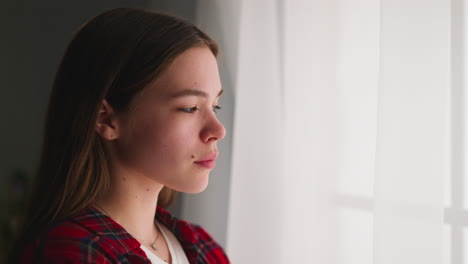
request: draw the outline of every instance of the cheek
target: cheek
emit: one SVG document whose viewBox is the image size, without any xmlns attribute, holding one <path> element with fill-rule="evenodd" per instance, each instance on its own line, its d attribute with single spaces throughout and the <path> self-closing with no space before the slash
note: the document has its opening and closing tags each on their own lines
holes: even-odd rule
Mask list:
<svg viewBox="0 0 468 264">
<path fill-rule="evenodd" d="M 208 179 L 208 171 L 200 168 L 193 164 L 194 159 L 207 151 L 200 142 L 199 136 L 200 128 L 198 121 L 182 115 L 182 118 L 174 118 L 163 120 L 166 122 L 135 122 L 134 128 L 127 135 L 124 148 L 119 151 L 125 155 L 125 166 L 145 175 L 170 188 L 183 192 L 196 193 L 201 191 L 206 187 Z"/>
<path fill-rule="evenodd" d="M 161 138 L 165 138 L 162 143 L 165 148 L 164 155 L 171 157 L 172 161 L 189 161 L 198 154 L 197 151 L 201 151 L 198 148 L 198 135 L 196 130 L 189 127 L 178 124 L 173 124 L 166 127 L 162 132 Z"/>
<path fill-rule="evenodd" d="M 156 122 L 152 123 L 147 123 L 134 130 L 132 134 L 133 141 L 134 145 L 129 147 L 133 149 L 134 158 L 144 161 L 145 160 L 155 161 L 166 162 L 168 158 L 166 154 L 171 150 L 171 144 L 170 139 L 171 135 L 167 133 L 168 129 L 160 123 Z"/>
<path fill-rule="evenodd" d="M 127 141 L 127 149 L 129 157 L 134 162 L 139 164 L 139 166 L 150 167 L 162 169 L 164 167 L 172 167 L 177 162 L 189 159 L 196 153 L 195 145 L 198 137 L 196 128 L 188 122 L 184 122 L 175 118 L 169 118 L 161 121 L 155 120 L 148 122 L 136 122 L 134 127 L 129 135 L 130 138 Z"/>
</svg>

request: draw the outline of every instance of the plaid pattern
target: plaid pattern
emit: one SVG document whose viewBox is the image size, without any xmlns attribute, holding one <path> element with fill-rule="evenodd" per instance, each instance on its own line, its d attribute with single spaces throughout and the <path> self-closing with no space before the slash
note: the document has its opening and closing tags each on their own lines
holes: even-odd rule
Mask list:
<svg viewBox="0 0 468 264">
<path fill-rule="evenodd" d="M 41 235 L 26 247 L 21 263 L 100 263 L 104 264 L 113 263 L 151 264 L 150 260 L 146 258 L 146 255 L 140 247 L 140 243 L 135 239 L 119 224 L 93 207 L 86 207 L 75 216 L 53 226 Z M 156 219 L 171 231 L 180 242 L 190 263 L 207 264 L 212 263 L 221 264 L 230 263 L 223 250 L 203 228 L 172 216 L 162 208 L 157 207 Z"/>
</svg>

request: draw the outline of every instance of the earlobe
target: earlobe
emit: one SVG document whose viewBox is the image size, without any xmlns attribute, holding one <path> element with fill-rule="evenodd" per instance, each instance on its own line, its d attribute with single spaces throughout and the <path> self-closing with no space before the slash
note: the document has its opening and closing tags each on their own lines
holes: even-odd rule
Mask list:
<svg viewBox="0 0 468 264">
<path fill-rule="evenodd" d="M 95 130 L 103 139 L 110 140 L 115 140 L 118 136 L 118 127 L 117 120 L 115 112 L 108 102 L 104 99 L 99 110 L 98 115 L 96 121 L 96 126 Z"/>
</svg>

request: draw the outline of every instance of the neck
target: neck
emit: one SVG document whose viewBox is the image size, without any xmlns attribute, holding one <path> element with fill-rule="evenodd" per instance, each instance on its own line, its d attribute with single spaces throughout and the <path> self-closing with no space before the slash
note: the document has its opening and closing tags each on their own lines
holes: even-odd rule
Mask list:
<svg viewBox="0 0 468 264">
<path fill-rule="evenodd" d="M 112 177 L 111 182 L 111 187 L 109 192 L 105 197 L 96 203 L 97 207 L 103 210 L 115 221 L 125 228 L 131 234 L 147 241 L 152 241 L 158 232 L 154 224 L 158 195 L 164 186 L 143 175 L 121 169 L 117 170 L 113 169 L 111 173 Z"/>
</svg>

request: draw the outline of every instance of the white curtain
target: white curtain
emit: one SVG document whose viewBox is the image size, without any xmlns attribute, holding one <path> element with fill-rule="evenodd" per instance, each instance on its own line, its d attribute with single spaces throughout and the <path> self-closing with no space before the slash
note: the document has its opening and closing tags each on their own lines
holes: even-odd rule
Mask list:
<svg viewBox="0 0 468 264">
<path fill-rule="evenodd" d="M 233 136 L 232 164 L 228 213 L 227 250 L 233 263 L 408 264 L 462 263 L 462 252 L 453 257 L 452 229 L 445 213 L 449 213 L 444 194 L 451 170 L 453 136 L 452 123 L 459 109 L 451 104 L 451 78 L 454 78 L 452 41 L 457 38 L 451 34 L 454 19 L 449 0 L 280 0 L 239 1 L 240 14 Z"/>
</svg>

